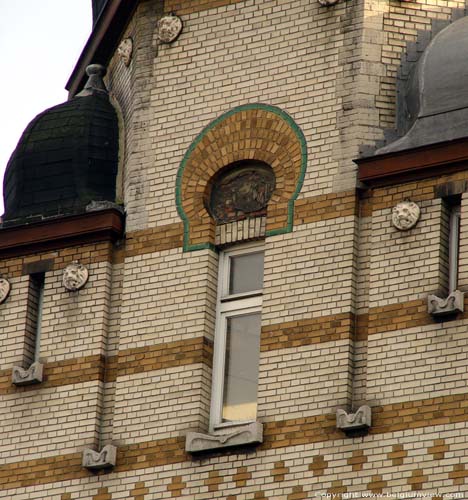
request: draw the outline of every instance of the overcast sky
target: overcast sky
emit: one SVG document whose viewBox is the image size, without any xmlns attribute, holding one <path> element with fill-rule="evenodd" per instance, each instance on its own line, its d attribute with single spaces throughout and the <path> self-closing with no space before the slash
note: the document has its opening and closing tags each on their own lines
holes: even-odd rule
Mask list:
<svg viewBox="0 0 468 500">
<path fill-rule="evenodd" d="M 64 88 L 69 77 L 91 31 L 92 21 L 91 0 L 0 0 L 0 46 L 2 57 L 2 68 L 0 80 L 0 177 L 2 181 L 7 162 L 27 124 L 41 111 L 67 100 L 67 93 Z M 0 186 L 0 214 L 3 214 L 3 194 L 1 181 Z"/>
</svg>

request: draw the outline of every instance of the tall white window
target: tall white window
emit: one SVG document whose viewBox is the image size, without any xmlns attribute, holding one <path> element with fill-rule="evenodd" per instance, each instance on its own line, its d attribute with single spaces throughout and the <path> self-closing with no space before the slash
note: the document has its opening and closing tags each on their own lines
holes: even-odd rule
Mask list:
<svg viewBox="0 0 468 500">
<path fill-rule="evenodd" d="M 214 350 L 213 379 L 211 413 L 211 430 L 236 423 L 254 421 L 257 413 L 257 395 L 259 362 L 264 256 L 263 246 L 258 244 L 247 244 L 220 253 L 217 310 Z"/>
<path fill-rule="evenodd" d="M 461 212 L 460 208 L 460 204 L 455 204 L 450 207 L 449 230 L 449 278 L 449 294 L 456 290 L 458 285 L 458 271 L 459 251 L 460 229 L 460 216 Z"/>
</svg>

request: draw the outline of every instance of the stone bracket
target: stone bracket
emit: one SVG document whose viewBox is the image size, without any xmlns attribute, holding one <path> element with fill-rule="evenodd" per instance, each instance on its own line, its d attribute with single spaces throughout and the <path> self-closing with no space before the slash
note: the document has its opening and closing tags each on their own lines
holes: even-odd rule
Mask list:
<svg viewBox="0 0 468 500">
<path fill-rule="evenodd" d="M 13 366 L 12 373 L 12 384 L 18 386 L 22 386 L 36 384 L 43 382 L 43 365 L 39 362 L 35 362 L 29 366 L 26 370 L 19 366 Z"/>
<path fill-rule="evenodd" d="M 458 291 L 460 290 L 456 290 L 446 297 L 445 299 L 439 297 L 435 295 L 428 295 L 428 313 L 435 317 L 439 317 L 448 315 L 452 315 L 464 311 L 464 292 Z"/>
<path fill-rule="evenodd" d="M 82 462 L 82 466 L 87 469 L 91 471 L 96 471 L 104 469 L 108 469 L 113 468 L 116 464 L 117 447 L 113 445 L 109 444 L 104 446 L 100 452 L 95 451 L 90 448 L 85 448 L 83 451 Z"/>
<path fill-rule="evenodd" d="M 210 434 L 205 434 L 193 432 L 189 432 L 186 437 L 186 451 L 193 454 L 204 452 L 215 451 L 221 449 L 237 446 L 253 445 L 263 443 L 263 425 L 257 421 L 252 423 L 217 430 Z"/>
<path fill-rule="evenodd" d="M 336 422 L 337 428 L 345 433 L 349 437 L 363 436 L 367 434 L 372 422 L 371 419 L 371 409 L 368 405 L 363 405 L 354 413 L 348 413 L 342 409 L 338 409 L 336 413 Z"/>
</svg>

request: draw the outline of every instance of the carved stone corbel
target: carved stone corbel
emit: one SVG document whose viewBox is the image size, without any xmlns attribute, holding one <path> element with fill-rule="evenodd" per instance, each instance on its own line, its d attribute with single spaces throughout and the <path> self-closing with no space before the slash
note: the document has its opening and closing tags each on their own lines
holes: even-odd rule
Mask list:
<svg viewBox="0 0 468 500">
<path fill-rule="evenodd" d="M 336 413 L 336 422 L 337 428 L 341 430 L 349 437 L 363 436 L 367 434 L 368 430 L 371 426 L 371 409 L 368 405 L 363 405 L 354 413 L 348 413 L 342 409 L 338 409 Z"/>
<path fill-rule="evenodd" d="M 464 292 L 458 291 L 460 290 L 456 290 L 446 297 L 445 299 L 439 297 L 435 295 L 428 295 L 428 313 L 435 317 L 440 317 L 458 313 L 464 311 Z"/>
<path fill-rule="evenodd" d="M 263 424 L 256 422 L 224 429 L 218 430 L 211 434 L 205 434 L 193 432 L 189 432 L 186 437 L 186 451 L 190 453 L 197 453 L 210 451 L 237 446 L 241 446 L 259 444 L 263 442 Z"/>
<path fill-rule="evenodd" d="M 43 365 L 39 362 L 35 362 L 29 366 L 26 370 L 19 366 L 13 366 L 12 373 L 12 383 L 17 386 L 31 385 L 41 383 L 43 380 Z"/>
<path fill-rule="evenodd" d="M 82 466 L 87 469 L 92 471 L 96 471 L 104 469 L 108 469 L 112 468 L 116 465 L 116 461 L 117 449 L 114 445 L 109 444 L 104 446 L 100 452 L 95 451 L 91 448 L 87 448 L 83 450 L 82 462 Z"/>
</svg>

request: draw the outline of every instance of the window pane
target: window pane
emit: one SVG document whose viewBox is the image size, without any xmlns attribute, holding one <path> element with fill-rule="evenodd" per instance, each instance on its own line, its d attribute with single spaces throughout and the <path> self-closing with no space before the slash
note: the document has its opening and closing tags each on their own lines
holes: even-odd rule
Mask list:
<svg viewBox="0 0 468 500">
<path fill-rule="evenodd" d="M 263 286 L 263 278 L 264 256 L 263 252 L 259 252 L 255 253 L 230 257 L 230 269 L 229 294 L 234 294 L 256 290 L 261 290 Z"/>
<path fill-rule="evenodd" d="M 451 208 L 450 214 L 449 235 L 449 293 L 451 293 L 457 289 L 458 275 L 459 248 L 460 240 L 460 205 L 456 205 Z"/>
<path fill-rule="evenodd" d="M 241 316 L 231 317 L 227 321 L 225 366 L 223 399 L 223 421 L 234 421 L 252 419 L 256 417 L 260 337 L 261 313 L 254 313 Z"/>
</svg>

